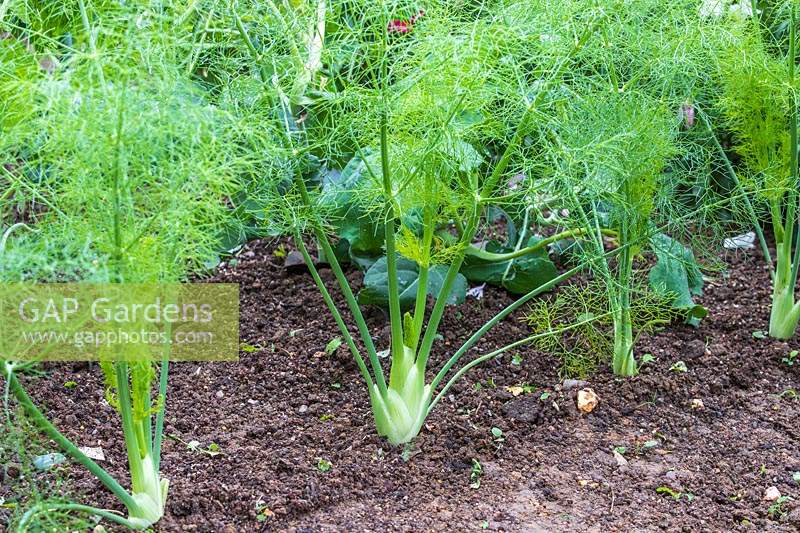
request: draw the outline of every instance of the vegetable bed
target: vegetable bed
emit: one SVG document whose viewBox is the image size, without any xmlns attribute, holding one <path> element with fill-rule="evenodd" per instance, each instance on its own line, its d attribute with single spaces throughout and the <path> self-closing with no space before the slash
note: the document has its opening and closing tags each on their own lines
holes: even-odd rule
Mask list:
<svg viewBox="0 0 800 533">
<path fill-rule="evenodd" d="M 0 473 L 0 521 L 9 531 L 459 531 L 800 530 L 800 302 L 797 291 L 800 274 L 800 0 L 0 0 Z"/>
<path fill-rule="evenodd" d="M 329 355 L 325 350 L 337 330 L 307 272 L 287 271 L 274 253 L 279 244 L 255 241 L 240 254 L 238 265 L 221 267 L 212 280 L 241 283 L 243 353 L 238 364 L 176 364 L 171 375 L 165 432 L 184 441 L 166 438 L 162 463 L 165 476 L 173 480 L 164 518 L 155 526 L 157 531 L 503 530 L 507 531 L 644 530 L 729 531 L 748 523 L 757 531 L 795 531 L 800 525 L 800 484 L 791 478 L 800 468 L 800 397 L 800 365 L 781 362 L 797 343 L 756 337 L 766 328 L 770 293 L 767 268 L 756 252 L 730 255 L 730 276 L 712 279 L 699 301 L 711 311 L 699 327 L 677 326 L 640 339 L 639 352 L 654 355 L 634 379 L 615 378 L 607 367 L 587 379 L 600 401 L 589 415 L 577 411 L 576 388 L 563 390 L 556 357 L 526 347 L 474 369 L 430 417 L 406 458 L 375 433 L 364 387 L 357 381 L 355 365 L 342 347 Z M 32 393 L 77 444 L 104 448 L 112 473 L 125 477 L 116 412 L 103 403 L 100 375 L 81 364 L 48 365 L 50 379 L 25 379 Z M 442 339 L 436 342 L 433 358 L 438 362 L 449 347 L 512 300 L 504 291 L 487 286 L 483 298 L 446 309 Z M 67 486 L 95 505 L 115 507 L 112 497 L 81 468 L 69 468 Z M 479 345 L 480 353 L 525 334 L 527 326 L 515 317 L 504 322 Z M 374 335 L 388 343 L 384 314 L 376 309 L 366 316 Z M 776 508 L 762 497 L 772 487 L 795 498 Z M 217 444 L 219 455 L 186 449 L 195 440 L 201 449 Z M 69 379 L 78 383 L 65 394 L 63 383 Z M 352 270 L 348 274 L 357 285 L 361 277 Z M 331 282 L 331 271 L 322 268 L 323 278 Z M 524 383 L 530 385 L 522 393 L 512 388 Z"/>
</svg>

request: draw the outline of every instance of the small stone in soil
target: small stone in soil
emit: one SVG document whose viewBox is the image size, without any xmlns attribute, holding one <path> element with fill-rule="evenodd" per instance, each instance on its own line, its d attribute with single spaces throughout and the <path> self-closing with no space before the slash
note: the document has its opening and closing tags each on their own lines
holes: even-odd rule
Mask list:
<svg viewBox="0 0 800 533">
<path fill-rule="evenodd" d="M 80 447 L 79 450 L 91 459 L 98 461 L 105 461 L 105 456 L 102 447 Z"/>
<path fill-rule="evenodd" d="M 571 379 L 567 379 L 563 381 L 562 386 L 563 390 L 567 391 L 573 389 L 583 388 L 589 385 L 587 381 Z"/>
<path fill-rule="evenodd" d="M 763 499 L 766 501 L 774 501 L 778 500 L 781 496 L 780 491 L 775 486 L 771 486 L 765 491 Z"/>
<path fill-rule="evenodd" d="M 577 406 L 580 411 L 586 414 L 591 413 L 597 406 L 599 402 L 599 399 L 593 389 L 589 388 L 584 388 L 578 392 L 577 402 Z"/>
<path fill-rule="evenodd" d="M 284 264 L 284 266 L 287 270 L 296 271 L 300 271 L 305 269 L 306 267 L 305 261 L 302 255 L 299 251 L 291 251 L 286 257 Z"/>
<path fill-rule="evenodd" d="M 628 463 L 627 459 L 620 453 L 618 451 L 614 450 L 613 451 L 613 456 L 618 466 L 623 467 L 621 466 L 626 466 Z"/>
</svg>

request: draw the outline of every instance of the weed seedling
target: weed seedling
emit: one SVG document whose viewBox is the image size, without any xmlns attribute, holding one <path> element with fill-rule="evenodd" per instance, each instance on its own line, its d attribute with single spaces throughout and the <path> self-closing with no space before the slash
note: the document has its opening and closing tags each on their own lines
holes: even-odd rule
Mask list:
<svg viewBox="0 0 800 533">
<path fill-rule="evenodd" d="M 480 488 L 481 482 L 481 478 L 483 474 L 483 469 L 481 463 L 477 459 L 473 458 L 472 461 L 472 466 L 470 476 L 470 488 L 475 489 Z"/>
<path fill-rule="evenodd" d="M 335 337 L 326 345 L 325 350 L 326 355 L 332 355 L 336 353 L 336 352 L 342 344 L 342 339 L 339 337 Z"/>
<path fill-rule="evenodd" d="M 650 353 L 647 353 L 643 354 L 640 360 L 640 367 L 654 362 L 655 361 L 655 357 Z"/>
<path fill-rule="evenodd" d="M 281 244 L 273 251 L 273 255 L 277 258 L 285 258 L 288 254 L 289 251 L 287 246 L 285 244 Z"/>
<path fill-rule="evenodd" d="M 669 369 L 670 371 L 675 372 L 684 373 L 688 371 L 688 368 L 685 362 L 681 361 L 676 361 Z"/>
<path fill-rule="evenodd" d="M 320 472 L 325 473 L 331 470 L 332 466 L 331 462 L 327 460 L 322 458 L 318 458 L 317 463 L 317 468 Z"/>
<path fill-rule="evenodd" d="M 491 433 L 493 437 L 493 439 L 496 444 L 500 444 L 506 441 L 503 432 L 500 428 L 494 427 L 491 428 Z"/>
<path fill-rule="evenodd" d="M 683 496 L 690 503 L 695 497 L 693 493 L 687 492 L 685 493 L 678 491 L 666 486 L 662 486 L 657 488 L 656 489 L 656 493 L 672 497 L 676 501 L 681 499 Z"/>
<path fill-rule="evenodd" d="M 769 506 L 767 511 L 770 518 L 774 520 L 778 520 L 786 514 L 786 510 L 783 505 L 792 499 L 790 496 L 784 496 L 779 497 L 774 503 Z"/>
</svg>

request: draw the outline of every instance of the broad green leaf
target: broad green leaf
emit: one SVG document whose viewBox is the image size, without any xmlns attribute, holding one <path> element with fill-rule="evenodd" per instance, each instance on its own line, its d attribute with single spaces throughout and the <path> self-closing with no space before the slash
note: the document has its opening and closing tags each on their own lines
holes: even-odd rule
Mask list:
<svg viewBox="0 0 800 533">
<path fill-rule="evenodd" d="M 695 304 L 692 297 L 702 294 L 703 281 L 702 274 L 695 260 L 693 252 L 689 249 L 665 234 L 657 234 L 651 241 L 652 246 L 658 260 L 657 264 L 650 270 L 649 281 L 651 286 L 656 292 L 673 295 L 673 307 L 687 310 L 687 322 L 695 325 L 708 314 L 707 310 L 702 306 Z"/>
<path fill-rule="evenodd" d="M 437 265 L 430 268 L 428 277 L 427 290 L 428 293 L 436 298 L 444 282 L 449 267 L 442 265 Z M 447 305 L 456 305 L 464 302 L 468 285 L 467 280 L 460 272 L 456 277 L 447 299 Z M 415 281 L 413 288 L 415 292 L 417 285 Z"/>
<path fill-rule="evenodd" d="M 370 177 L 366 164 L 360 156 L 354 156 L 342 170 L 328 169 L 321 173 L 322 191 L 318 201 L 320 206 L 330 210 L 334 227 L 338 236 L 349 243 L 348 254 L 338 255 L 344 248 L 337 249 L 337 257 L 341 260 L 351 260 L 361 268 L 369 268 L 382 251 L 384 230 L 383 224 L 364 211 L 358 203 L 358 191 Z M 379 171 L 378 161 L 372 161 L 370 153 L 365 156 L 370 160 L 370 167 L 375 172 Z"/>
<path fill-rule="evenodd" d="M 461 273 L 469 280 L 475 282 L 483 282 L 502 287 L 515 294 L 524 294 L 548 282 L 558 275 L 557 269 L 547 255 L 547 251 L 544 248 L 533 253 L 508 261 L 492 261 L 472 256 L 467 256 L 461 269 Z M 494 253 L 507 253 L 514 250 L 503 246 L 497 241 L 490 241 L 486 246 L 486 251 Z M 539 241 L 539 237 L 534 236 L 529 239 L 526 246 L 530 246 Z M 511 266 L 505 274 L 510 262 Z"/>
<path fill-rule="evenodd" d="M 367 271 L 364 277 L 364 288 L 358 293 L 358 302 L 364 305 L 375 305 L 388 308 L 389 300 L 387 264 L 386 256 L 377 260 Z M 419 274 L 417 264 L 412 261 L 398 256 L 397 275 L 401 309 L 407 310 L 413 307 L 415 301 Z M 447 270 L 446 266 L 438 265 L 431 268 L 429 272 L 427 287 L 428 294 L 436 296 L 443 285 Z M 462 303 L 465 298 L 467 287 L 467 282 L 463 275 L 458 274 L 446 302 L 451 305 Z"/>
<path fill-rule="evenodd" d="M 388 264 L 385 256 L 374 263 L 366 272 L 364 278 L 364 286 L 358 295 L 359 304 L 387 307 L 389 302 L 388 273 Z M 406 309 L 413 305 L 414 297 L 414 292 L 408 290 L 416 281 L 418 277 L 417 263 L 398 256 L 397 265 L 397 278 L 401 307 Z"/>
</svg>

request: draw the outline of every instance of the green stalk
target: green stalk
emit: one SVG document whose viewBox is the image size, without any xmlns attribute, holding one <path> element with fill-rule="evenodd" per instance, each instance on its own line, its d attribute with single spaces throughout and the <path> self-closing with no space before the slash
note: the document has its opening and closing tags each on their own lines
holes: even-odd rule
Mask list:
<svg viewBox="0 0 800 533">
<path fill-rule="evenodd" d="M 634 243 L 630 237 L 628 224 L 624 224 L 619 232 L 621 257 L 618 263 L 617 280 L 613 277 L 606 259 L 602 238 L 602 233 L 596 207 L 593 211 L 593 218 L 591 222 L 586 212 L 576 195 L 572 190 L 572 198 L 586 228 L 594 228 L 591 233 L 593 242 L 600 258 L 599 265 L 600 272 L 607 282 L 607 289 L 612 312 L 614 328 L 614 350 L 612 356 L 612 369 L 616 375 L 632 376 L 636 374 L 636 363 L 633 357 L 633 342 L 632 325 L 630 313 L 630 287 L 634 254 L 632 247 Z M 630 197 L 626 182 L 625 189 L 626 195 Z"/>
<path fill-rule="evenodd" d="M 795 216 L 799 200 L 798 189 L 800 185 L 798 181 L 798 117 L 796 93 L 795 64 L 797 59 L 796 44 L 796 2 L 792 2 L 790 20 L 790 37 L 789 60 L 790 85 L 792 101 L 790 117 L 790 166 L 790 190 L 789 209 L 787 209 L 787 225 L 794 230 L 795 225 L 800 222 Z M 795 246 L 790 283 L 793 293 L 797 280 L 800 267 L 800 246 Z M 795 244 L 793 239 L 789 239 L 787 242 L 789 249 Z"/>
<path fill-rule="evenodd" d="M 120 361 L 115 364 L 119 409 L 130 470 L 132 490 L 134 494 L 141 491 L 143 486 L 144 476 L 142 465 L 142 457 L 136 425 L 133 419 L 130 391 L 129 374 L 127 362 Z"/>
<path fill-rule="evenodd" d="M 116 153 L 116 159 L 114 167 L 113 182 L 113 205 L 114 209 L 113 218 L 114 258 L 114 263 L 115 281 L 122 282 L 123 259 L 122 256 L 121 215 L 121 198 L 120 186 L 123 176 L 123 144 L 122 144 L 124 116 L 124 109 L 122 105 L 118 105 L 118 112 L 115 143 Z"/>
<path fill-rule="evenodd" d="M 95 60 L 99 57 L 97 53 L 96 38 L 90 24 L 87 11 L 84 0 L 78 0 L 79 7 L 83 28 L 87 35 L 89 42 L 90 52 Z M 102 66 L 99 61 L 95 61 L 99 80 L 105 90 L 106 83 Z"/>
<path fill-rule="evenodd" d="M 152 410 L 152 399 L 149 393 L 144 399 L 144 409 L 147 414 L 142 421 L 136 421 L 139 428 L 138 434 L 141 435 L 139 443 L 143 455 L 150 455 L 152 458 L 153 437 Z"/>
<path fill-rule="evenodd" d="M 800 261 L 800 246 L 796 246 L 793 254 L 798 196 L 798 150 L 797 109 L 795 93 L 795 78 L 796 44 L 795 25 L 796 21 L 795 2 L 791 2 L 790 21 L 789 51 L 787 56 L 789 80 L 792 102 L 789 118 L 790 138 L 790 187 L 786 209 L 785 219 L 780 219 L 780 205 L 777 214 L 773 205 L 773 221 L 777 218 L 778 222 L 775 227 L 777 268 L 773 284 L 772 304 L 769 327 L 770 336 L 780 339 L 788 339 L 794 336 L 800 316 L 800 302 L 795 303 L 795 289 Z"/>
<path fill-rule="evenodd" d="M 204 43 L 213 18 L 215 14 L 215 9 L 213 5 L 209 10 L 204 23 L 202 26 L 198 26 L 192 37 L 194 41 L 198 33 L 200 34 L 199 41 L 197 45 L 198 50 L 195 50 L 195 46 L 193 42 L 192 49 L 189 55 L 188 65 L 186 71 L 186 75 L 191 75 L 195 68 L 197 61 L 200 56 L 203 43 Z M 234 17 L 237 28 L 241 25 L 241 21 L 234 9 Z M 191 6 L 187 11 L 186 16 L 194 10 Z M 182 21 L 176 21 L 176 26 L 179 26 Z"/>
<path fill-rule="evenodd" d="M 759 241 L 760 248 L 768 264 L 770 271 L 770 275 L 774 284 L 775 276 L 775 268 L 761 225 L 760 221 L 751 202 L 742 185 L 740 180 L 716 135 L 713 130 L 712 126 L 708 117 L 704 111 L 699 110 L 699 114 L 711 137 L 713 143 L 723 161 L 724 165 L 729 176 L 732 180 L 738 192 L 742 195 L 748 215 L 750 218 Z"/>
<path fill-rule="evenodd" d="M 161 363 L 159 371 L 159 381 L 158 396 L 161 406 L 156 415 L 155 430 L 154 440 L 152 446 L 152 458 L 155 473 L 159 473 L 160 469 L 161 451 L 163 439 L 163 430 L 166 411 L 166 406 L 169 370 L 169 357 L 171 353 L 171 344 L 166 344 L 163 349 Z M 165 332 L 168 339 L 172 339 L 172 324 L 168 321 L 165 326 Z"/>
<path fill-rule="evenodd" d="M 256 64 L 259 69 L 259 74 L 261 81 L 265 83 L 268 81 L 269 77 L 268 73 L 260 55 L 249 35 L 236 9 L 234 2 L 231 2 L 231 9 L 237 29 Z"/>
<path fill-rule="evenodd" d="M 613 304 L 615 308 L 613 313 L 614 333 L 614 351 L 612 361 L 612 367 L 615 374 L 625 376 L 633 376 L 637 374 L 637 367 L 633 352 L 633 341 L 632 324 L 630 310 L 630 285 L 632 281 L 633 253 L 630 247 L 626 247 L 623 251 L 618 266 L 618 276 L 617 301 Z M 627 236 L 627 231 L 623 232 Z"/>
<path fill-rule="evenodd" d="M 298 231 L 295 231 L 295 241 L 314 280 L 323 297 L 323 298 L 351 352 L 364 379 L 371 390 L 373 385 L 371 376 L 361 355 L 359 352 L 349 331 L 327 288 L 322 280 L 316 267 Z"/>
<path fill-rule="evenodd" d="M 512 260 L 538 251 L 560 240 L 582 236 L 588 232 L 585 228 L 577 228 L 579 229 L 566 230 L 541 240 L 530 246 L 506 253 L 494 253 L 479 249 L 472 245 L 467 248 L 466 255 L 474 256 L 478 258 L 496 262 Z M 601 230 L 603 235 L 617 237 L 617 232 L 612 230 L 605 229 Z"/>
<path fill-rule="evenodd" d="M 776 243 L 777 268 L 775 280 L 773 286 L 772 303 L 769 327 L 769 333 L 771 337 L 779 339 L 788 339 L 794 336 L 800 316 L 800 302 L 796 302 L 794 297 L 795 285 L 792 281 L 791 269 L 791 246 L 790 241 L 784 239 L 783 243 Z"/>
<path fill-rule="evenodd" d="M 17 531 L 21 533 L 26 533 L 28 530 L 28 522 L 40 513 L 50 513 L 61 510 L 66 511 L 76 511 L 99 517 L 121 525 L 130 529 L 137 530 L 145 529 L 145 526 L 135 521 L 130 520 L 112 511 L 97 508 L 85 505 L 72 503 L 50 503 L 44 502 L 35 505 L 26 511 L 20 520 L 17 527 Z"/>
<path fill-rule="evenodd" d="M 795 2 L 791 2 L 790 15 L 790 30 L 788 59 L 789 87 L 791 92 L 792 104 L 789 117 L 790 149 L 790 165 L 789 172 L 790 184 L 789 197 L 784 225 L 784 241 L 790 251 L 794 243 L 795 214 L 797 199 L 797 177 L 798 163 L 797 110 L 795 92 L 795 64 L 796 58 L 795 45 Z"/>
<path fill-rule="evenodd" d="M 376 384 L 381 395 L 385 396 L 387 388 L 382 368 L 375 349 L 374 343 L 355 297 L 352 291 L 325 232 L 323 231 L 319 220 L 314 220 L 313 230 L 318 242 L 322 247 L 330 266 L 345 297 L 348 307 L 351 312 L 356 323 L 362 340 L 366 347 L 375 378 Z M 309 208 L 314 209 L 311 201 L 305 184 L 301 176 L 295 176 L 294 180 L 300 192 L 303 203 Z"/>
<path fill-rule="evenodd" d="M 423 216 L 423 230 L 422 249 L 425 256 L 424 264 L 419 264 L 419 273 L 412 327 L 411 338 L 407 339 L 409 347 L 412 352 L 416 353 L 424 321 L 427 301 L 427 286 L 430 267 L 431 253 L 431 248 L 433 240 L 434 228 L 434 215 L 432 202 L 428 202 L 425 206 Z M 425 185 L 426 191 L 432 191 L 433 186 L 431 177 L 426 175 Z"/>
<path fill-rule="evenodd" d="M 130 510 L 138 509 L 138 505 L 131 496 L 110 474 L 94 461 L 82 452 L 51 423 L 33 402 L 13 372 L 8 371 L 3 364 L 0 367 L 11 391 L 24 409 L 32 419 L 36 426 L 58 445 L 67 455 L 85 467 Z"/>
<path fill-rule="evenodd" d="M 461 250 L 453 259 L 446 275 L 444 282 L 437 295 L 433 310 L 432 310 L 417 358 L 417 370 L 424 373 L 430 353 L 446 304 L 449 295 L 464 259 L 466 246 L 471 242 L 477 229 L 479 214 L 477 207 L 469 219 L 459 243 Z"/>
<path fill-rule="evenodd" d="M 387 262 L 388 288 L 389 305 L 391 332 L 391 351 L 393 359 L 393 369 L 395 360 L 404 356 L 404 351 L 402 319 L 397 271 L 397 259 L 395 237 L 397 223 L 395 207 L 395 200 L 391 182 L 391 173 L 388 137 L 388 118 L 385 111 L 382 115 L 380 133 L 380 143 L 383 187 L 387 202 L 385 226 L 385 243 Z M 396 373 L 390 371 L 390 380 L 395 377 Z"/>
<path fill-rule="evenodd" d="M 162 405 L 156 416 L 155 432 L 152 457 L 155 471 L 159 473 L 161 454 L 161 450 L 163 439 L 163 431 L 166 409 L 166 398 L 168 382 L 169 362 L 168 355 L 166 352 L 162 359 L 159 376 L 159 395 Z M 171 338 L 171 324 L 167 323 L 167 329 L 169 337 Z M 165 347 L 165 352 L 169 351 L 169 347 Z"/>
<path fill-rule="evenodd" d="M 528 230 L 529 226 L 530 214 L 532 206 L 528 206 L 525 210 L 522 227 L 516 244 L 513 252 L 519 252 L 527 237 Z M 505 283 L 511 270 L 513 262 L 509 261 L 505 268 L 501 279 L 501 283 Z"/>
</svg>

